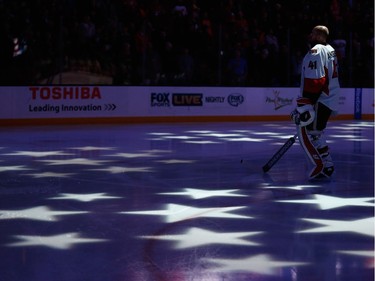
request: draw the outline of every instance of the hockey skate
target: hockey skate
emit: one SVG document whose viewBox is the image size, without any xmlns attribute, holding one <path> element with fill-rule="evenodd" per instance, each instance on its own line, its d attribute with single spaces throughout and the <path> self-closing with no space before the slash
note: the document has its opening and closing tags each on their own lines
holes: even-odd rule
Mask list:
<svg viewBox="0 0 375 281">
<path fill-rule="evenodd" d="M 323 170 L 314 178 L 317 179 L 325 179 L 323 178 L 330 179 L 334 172 L 334 166 L 331 155 L 330 156 L 329 152 L 324 152 L 326 153 L 321 153 L 320 155 L 323 162 Z M 320 152 L 319 148 L 318 151 Z M 328 148 L 327 149 L 328 151 Z"/>
</svg>

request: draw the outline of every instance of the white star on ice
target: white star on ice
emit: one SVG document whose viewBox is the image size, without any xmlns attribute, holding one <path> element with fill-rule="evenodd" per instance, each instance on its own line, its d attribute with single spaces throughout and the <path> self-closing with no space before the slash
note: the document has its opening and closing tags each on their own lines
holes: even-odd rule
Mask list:
<svg viewBox="0 0 375 281">
<path fill-rule="evenodd" d="M 0 172 L 13 171 L 20 171 L 31 170 L 33 169 L 27 168 L 26 167 L 26 166 L 21 165 L 19 166 L 0 166 Z"/>
<path fill-rule="evenodd" d="M 219 197 L 217 196 L 226 197 L 246 197 L 246 195 L 236 194 L 231 193 L 234 192 L 238 191 L 238 189 L 222 190 L 207 190 L 188 188 L 184 188 L 185 192 L 172 192 L 160 193 L 158 194 L 167 195 L 186 195 L 191 197 L 194 199 L 199 199 L 211 197 Z"/>
<path fill-rule="evenodd" d="M 370 236 L 374 236 L 374 217 L 369 218 L 351 221 L 326 220 L 320 219 L 301 219 L 303 220 L 319 224 L 326 225 L 324 226 L 296 232 L 298 233 L 313 233 L 336 232 L 352 232 Z"/>
<path fill-rule="evenodd" d="M 24 219 L 44 221 L 58 221 L 57 217 L 55 216 L 69 215 L 89 213 L 90 212 L 82 211 L 51 211 L 48 207 L 42 206 L 38 207 L 37 207 L 21 210 L 0 210 L 0 220 L 7 219 Z"/>
<path fill-rule="evenodd" d="M 345 124 L 346 126 L 358 128 L 356 127 L 367 127 L 372 128 L 374 126 L 373 122 L 358 122 L 360 123 L 349 124 Z"/>
<path fill-rule="evenodd" d="M 344 135 L 346 134 L 342 134 L 334 135 L 336 134 L 331 134 L 330 137 L 339 138 L 345 138 L 349 139 L 358 138 L 359 136 L 354 134 L 350 134 Z"/>
<path fill-rule="evenodd" d="M 335 138 L 344 138 L 345 140 L 354 141 L 370 141 L 370 139 L 363 138 L 359 138 L 361 137 L 356 135 L 352 134 L 354 135 L 330 135 L 330 137 Z"/>
<path fill-rule="evenodd" d="M 74 173 L 62 173 L 48 172 L 44 172 L 42 173 L 24 174 L 23 175 L 31 176 L 35 178 L 43 178 L 47 177 L 60 178 L 66 178 L 72 176 L 70 175 L 74 175 Z"/>
<path fill-rule="evenodd" d="M 375 205 L 374 203 L 370 203 L 366 201 L 373 201 L 374 199 L 373 197 L 357 198 L 344 198 L 322 195 L 314 195 L 315 199 L 297 200 L 279 200 L 275 202 L 292 203 L 314 204 L 318 204 L 322 210 L 332 209 L 341 207 L 346 206 L 367 206 L 374 207 Z"/>
<path fill-rule="evenodd" d="M 164 136 L 161 138 L 166 139 L 180 139 L 185 140 L 198 138 L 199 137 L 187 136 Z"/>
<path fill-rule="evenodd" d="M 175 204 L 167 204 L 167 209 L 165 210 L 136 211 L 120 212 L 122 214 L 148 215 L 166 216 L 166 222 L 169 223 L 201 217 L 230 218 L 235 218 L 248 219 L 252 217 L 247 216 L 232 214 L 227 212 L 244 208 L 246 208 L 245 206 L 231 207 L 202 208 L 196 208 L 194 207 Z"/>
<path fill-rule="evenodd" d="M 358 251 L 360 250 L 356 251 L 344 250 L 340 250 L 336 252 L 349 255 L 351 255 L 366 257 L 374 257 L 374 251 Z"/>
<path fill-rule="evenodd" d="M 147 134 L 151 135 L 155 135 L 159 136 L 172 135 L 172 133 L 164 133 L 152 132 Z"/>
<path fill-rule="evenodd" d="M 231 138 L 238 137 L 243 137 L 243 134 L 231 134 L 215 133 L 203 133 L 199 135 L 203 136 L 207 136 L 221 138 L 228 138 L 233 137 Z"/>
<path fill-rule="evenodd" d="M 321 187 L 318 185 L 299 185 L 281 186 L 274 186 L 266 184 L 265 184 L 261 187 L 269 189 L 285 189 L 298 190 L 302 190 L 306 188 L 308 188 Z"/>
<path fill-rule="evenodd" d="M 260 244 L 242 239 L 244 237 L 255 235 L 264 232 L 233 232 L 219 233 L 203 229 L 193 227 L 188 231 L 184 234 L 178 235 L 172 235 L 150 236 L 141 236 L 141 238 L 177 241 L 178 242 L 175 248 L 180 249 L 195 247 L 204 245 L 215 244 L 243 245 L 244 246 L 256 246 Z"/>
<path fill-rule="evenodd" d="M 94 243 L 105 242 L 109 240 L 103 239 L 80 238 L 78 233 L 68 233 L 56 235 L 48 236 L 39 236 L 17 235 L 13 237 L 24 241 L 7 244 L 6 246 L 10 247 L 39 246 L 44 246 L 49 248 L 65 250 L 72 248 L 74 244 L 89 243 Z"/>
<path fill-rule="evenodd" d="M 59 197 L 52 197 L 48 199 L 59 200 L 65 200 L 63 199 L 70 200 L 75 200 L 83 202 L 88 202 L 96 200 L 109 199 L 115 199 L 120 198 L 122 197 L 108 196 L 107 197 L 106 193 L 101 193 L 83 194 L 63 193 L 59 194 Z"/>
<path fill-rule="evenodd" d="M 73 158 L 75 159 L 56 160 L 38 160 L 41 162 L 51 163 L 47 165 L 92 165 L 94 166 L 101 165 L 104 163 L 110 162 L 112 161 L 104 160 L 93 160 L 82 158 Z"/>
<path fill-rule="evenodd" d="M 273 138 L 278 139 L 280 139 L 285 140 L 290 138 L 292 136 L 290 135 L 277 135 Z M 298 141 L 298 138 L 295 140 Z"/>
<path fill-rule="evenodd" d="M 184 132 L 186 132 L 186 133 L 205 134 L 215 133 L 215 131 L 207 130 L 189 130 Z"/>
<path fill-rule="evenodd" d="M 164 141 L 165 139 L 161 137 L 157 138 L 156 137 L 154 138 L 150 138 L 147 140 L 154 141 Z"/>
<path fill-rule="evenodd" d="M 73 155 L 69 153 L 65 153 L 61 151 L 52 151 L 44 152 L 26 151 L 16 151 L 18 152 L 4 154 L 2 155 L 17 156 L 24 156 L 39 157 L 56 156 L 69 155 Z"/>
<path fill-rule="evenodd" d="M 279 134 L 281 133 L 269 132 L 253 132 L 254 135 L 262 135 L 271 136 L 280 137 L 284 137 Z M 289 135 L 288 138 L 290 137 Z"/>
<path fill-rule="evenodd" d="M 229 130 L 230 132 L 241 133 L 254 134 L 256 133 L 252 130 L 247 130 L 238 129 L 234 130 Z"/>
<path fill-rule="evenodd" d="M 172 151 L 170 150 L 154 149 L 151 149 L 147 150 L 140 150 L 146 153 L 155 153 L 153 154 L 158 153 L 172 153 Z"/>
<path fill-rule="evenodd" d="M 209 271 L 220 272 L 236 271 L 245 272 L 252 272 L 261 274 L 274 275 L 278 272 L 280 268 L 287 267 L 293 267 L 302 265 L 306 265 L 308 263 L 299 262 L 277 261 L 272 260 L 268 255 L 260 254 L 262 255 L 251 256 L 246 258 L 240 259 L 227 259 L 205 258 L 201 260 L 205 261 L 219 265 L 215 268 L 209 269 Z"/>
<path fill-rule="evenodd" d="M 194 160 L 181 160 L 175 159 L 171 159 L 169 160 L 159 160 L 155 162 L 158 162 L 168 164 L 185 164 L 197 162 Z"/>
<path fill-rule="evenodd" d="M 86 146 L 82 147 L 73 147 L 69 149 L 75 149 L 84 151 L 101 150 L 113 150 L 116 148 L 112 147 L 101 147 L 89 146 Z"/>
<path fill-rule="evenodd" d="M 108 172 L 112 174 L 126 173 L 129 172 L 151 172 L 153 168 L 149 167 L 130 167 L 132 168 L 126 167 L 117 167 L 113 166 L 115 167 L 110 167 L 99 169 L 88 169 L 91 171 L 101 171 Z"/>
<path fill-rule="evenodd" d="M 225 141 L 231 141 L 236 142 L 236 141 L 253 142 L 262 142 L 267 140 L 268 139 L 255 138 L 243 137 L 241 138 L 224 138 Z"/>
<path fill-rule="evenodd" d="M 195 141 L 186 141 L 183 143 L 198 144 L 215 144 L 220 142 L 211 141 L 207 140 L 197 140 Z"/>
<path fill-rule="evenodd" d="M 149 157 L 156 157 L 158 156 L 152 153 L 115 153 L 117 154 L 108 155 L 106 156 L 114 157 L 131 158 Z"/>
</svg>

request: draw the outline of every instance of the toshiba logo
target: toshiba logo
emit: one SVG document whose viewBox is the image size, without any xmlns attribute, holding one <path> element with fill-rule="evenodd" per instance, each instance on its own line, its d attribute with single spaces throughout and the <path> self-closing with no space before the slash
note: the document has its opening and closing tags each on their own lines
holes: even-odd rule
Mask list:
<svg viewBox="0 0 375 281">
<path fill-rule="evenodd" d="M 44 100 L 48 100 L 52 99 L 55 100 L 84 99 L 84 100 L 91 99 L 101 99 L 101 95 L 99 87 L 29 87 L 30 93 L 31 91 L 32 100 L 35 100 L 39 99 Z"/>
</svg>

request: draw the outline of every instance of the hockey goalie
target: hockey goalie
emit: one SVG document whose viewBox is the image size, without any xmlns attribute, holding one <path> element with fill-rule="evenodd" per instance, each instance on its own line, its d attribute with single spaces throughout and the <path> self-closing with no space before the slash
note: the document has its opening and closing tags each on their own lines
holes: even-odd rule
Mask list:
<svg viewBox="0 0 375 281">
<path fill-rule="evenodd" d="M 327 43 L 329 32 L 327 27 L 320 25 L 314 27 L 309 37 L 309 42 L 312 47 L 304 57 L 302 66 L 301 77 L 300 96 L 296 99 L 297 104 L 296 108 L 291 113 L 291 117 L 297 126 L 297 132 L 299 141 L 302 147 L 313 167 L 309 174 L 309 179 L 322 178 L 330 178 L 334 171 L 334 166 L 326 140 L 324 133 L 328 121 L 331 116 L 337 114 L 338 98 L 340 88 L 338 76 L 338 64 L 336 54 L 332 46 Z"/>
</svg>

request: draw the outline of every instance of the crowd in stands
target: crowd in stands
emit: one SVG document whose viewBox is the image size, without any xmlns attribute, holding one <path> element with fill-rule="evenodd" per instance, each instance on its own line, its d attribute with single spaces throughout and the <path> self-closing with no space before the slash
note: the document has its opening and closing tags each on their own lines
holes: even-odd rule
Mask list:
<svg viewBox="0 0 375 281">
<path fill-rule="evenodd" d="M 374 87 L 374 27 L 373 0 L 293 0 L 289 1 L 271 0 L 23 0 L 0 0 L 0 46 L 2 50 L 0 57 L 0 84 L 39 84 L 64 71 L 84 71 L 112 77 L 113 85 L 171 85 L 214 86 L 298 86 L 302 58 L 309 48 L 307 37 L 313 27 L 318 24 L 328 25 L 331 33 L 329 41 L 336 49 L 339 59 L 341 83 L 343 87 Z"/>
</svg>

